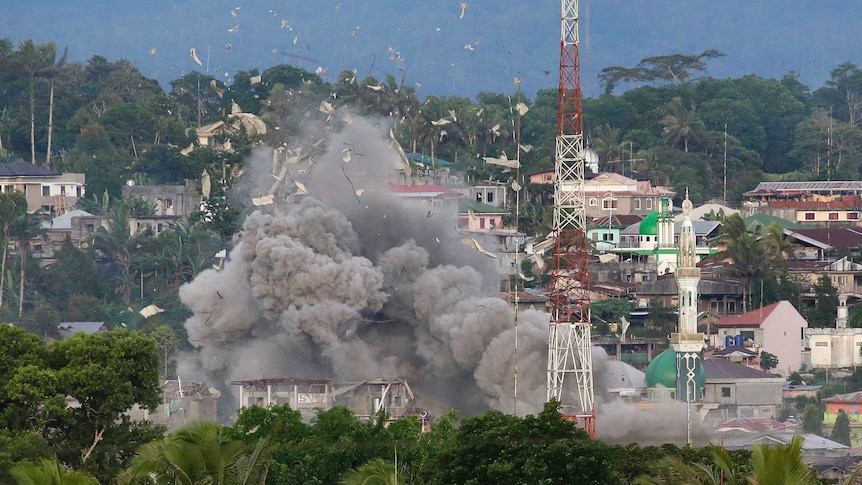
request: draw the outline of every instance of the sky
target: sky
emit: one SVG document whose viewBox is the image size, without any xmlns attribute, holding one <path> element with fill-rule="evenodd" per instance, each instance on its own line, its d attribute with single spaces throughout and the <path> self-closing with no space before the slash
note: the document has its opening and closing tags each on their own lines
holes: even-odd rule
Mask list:
<svg viewBox="0 0 862 485">
<path fill-rule="evenodd" d="M 197 68 L 228 82 L 237 70 L 263 69 L 286 62 L 335 80 L 342 69 L 357 69 L 360 79 L 371 73 L 381 79 L 390 73 L 416 87 L 420 96 L 461 96 L 473 99 L 478 92 L 514 93 L 516 76 L 525 95 L 533 97 L 538 89 L 555 88 L 558 78 L 560 18 L 560 0 L 436 0 L 432 2 L 409 0 L 152 0 L 144 1 L 118 0 L 5 0 L 0 4 L 1 36 L 16 42 L 29 38 L 37 42 L 55 41 L 61 49 L 68 46 L 71 61 L 85 62 L 97 53 L 111 60 L 130 59 L 146 77 L 156 78 L 168 89 L 169 82 Z M 728 56 L 710 61 L 708 75 L 721 78 L 755 74 L 768 78 L 780 78 L 793 70 L 812 90 L 822 86 L 835 66 L 846 61 L 862 66 L 862 50 L 858 49 L 858 32 L 862 32 L 862 17 L 855 2 L 800 0 L 764 1 L 738 0 L 581 0 L 580 5 L 581 79 L 585 97 L 596 96 L 602 91 L 596 75 L 606 66 L 633 66 L 644 57 L 677 53 L 696 54 L 715 48 Z M 193 47 L 203 65 L 199 67 L 188 53 Z"/>
</svg>

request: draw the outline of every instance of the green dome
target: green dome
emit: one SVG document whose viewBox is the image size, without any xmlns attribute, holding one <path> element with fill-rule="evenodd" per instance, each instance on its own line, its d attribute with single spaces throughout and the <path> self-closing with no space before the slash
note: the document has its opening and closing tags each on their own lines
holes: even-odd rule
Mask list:
<svg viewBox="0 0 862 485">
<path fill-rule="evenodd" d="M 652 360 L 646 369 L 645 380 L 647 388 L 654 388 L 660 385 L 670 389 L 677 387 L 677 370 L 676 353 L 672 348 L 668 348 Z"/>
<path fill-rule="evenodd" d="M 639 234 L 642 235 L 656 236 L 658 232 L 657 231 L 657 218 L 658 214 L 657 211 L 653 211 L 645 217 L 640 223 L 639 230 Z"/>
<path fill-rule="evenodd" d="M 660 386 L 670 389 L 675 389 L 678 387 L 677 378 L 677 362 L 676 353 L 672 348 L 668 348 L 651 361 L 646 370 L 645 379 L 646 386 L 648 389 Z M 698 401 L 702 399 L 702 395 L 706 382 L 706 376 L 702 361 L 698 358 L 695 370 L 695 378 L 698 390 L 693 397 L 692 401 Z M 685 395 L 676 397 L 681 400 L 685 400 Z"/>
</svg>

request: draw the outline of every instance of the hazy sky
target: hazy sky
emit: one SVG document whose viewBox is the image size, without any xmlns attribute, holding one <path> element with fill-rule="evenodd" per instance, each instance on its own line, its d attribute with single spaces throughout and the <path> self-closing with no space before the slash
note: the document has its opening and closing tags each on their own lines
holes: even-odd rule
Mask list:
<svg viewBox="0 0 862 485">
<path fill-rule="evenodd" d="M 332 81 L 342 69 L 357 69 L 361 78 L 371 73 L 381 79 L 388 73 L 401 77 L 393 52 L 400 53 L 407 84 L 419 84 L 419 94 L 474 96 L 479 92 L 514 93 L 513 78 L 520 77 L 526 95 L 557 85 L 561 2 L 554 0 L 470 0 L 462 15 L 461 0 L 254 0 L 138 0 L 5 0 L 0 2 L 1 36 L 17 42 L 30 37 L 37 42 L 56 41 L 60 48 L 68 47 L 71 60 L 83 62 L 98 53 L 112 60 L 130 58 L 146 76 L 159 79 L 163 85 L 192 70 L 202 70 L 227 81 L 236 70 L 264 69 L 280 63 L 291 63 L 313 72 L 323 67 Z M 674 53 L 695 54 L 711 48 L 727 53 L 727 57 L 711 61 L 709 74 L 715 77 L 736 77 L 751 73 L 778 79 L 791 70 L 799 73 L 802 81 L 814 89 L 821 86 L 836 65 L 849 61 L 862 66 L 862 49 L 857 48 L 862 19 L 856 2 L 797 0 L 767 1 L 747 0 L 596 0 L 580 2 L 582 82 L 587 97 L 600 93 L 596 73 L 610 65 L 632 66 L 644 57 Z M 198 67 L 188 54 L 194 47 L 204 66 Z"/>
</svg>

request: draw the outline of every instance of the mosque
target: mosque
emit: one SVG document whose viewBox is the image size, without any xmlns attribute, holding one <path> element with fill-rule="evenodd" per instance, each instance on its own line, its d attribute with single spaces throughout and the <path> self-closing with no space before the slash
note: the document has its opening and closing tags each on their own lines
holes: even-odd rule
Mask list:
<svg viewBox="0 0 862 485">
<path fill-rule="evenodd" d="M 703 399 L 706 377 L 701 357 L 704 344 L 704 335 L 697 332 L 697 316 L 698 286 L 701 274 L 697 264 L 699 257 L 696 252 L 694 227 L 691 219 L 692 205 L 687 192 L 682 207 L 684 217 L 680 233 L 678 247 L 674 247 L 674 224 L 670 198 L 663 197 L 658 211 L 645 218 L 646 228 L 642 223 L 642 232 L 655 232 L 657 241 L 648 241 L 656 246 L 657 264 L 673 271 L 678 287 L 678 312 L 679 316 L 677 332 L 671 334 L 670 347 L 652 360 L 646 371 L 645 381 L 650 399 L 658 399 L 665 396 L 689 403 L 698 402 Z"/>
</svg>

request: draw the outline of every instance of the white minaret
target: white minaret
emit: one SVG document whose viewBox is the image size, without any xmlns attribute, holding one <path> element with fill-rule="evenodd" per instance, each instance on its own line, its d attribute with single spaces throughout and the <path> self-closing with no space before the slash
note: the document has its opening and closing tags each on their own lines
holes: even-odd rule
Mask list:
<svg viewBox="0 0 862 485">
<path fill-rule="evenodd" d="M 671 335 L 671 344 L 677 355 L 678 371 L 678 398 L 687 401 L 699 401 L 702 397 L 702 390 L 698 388 L 695 376 L 695 371 L 704 344 L 703 335 L 697 332 L 698 283 L 701 275 L 700 269 L 696 266 L 698 259 L 695 252 L 695 236 L 691 217 L 692 205 L 686 190 L 686 197 L 682 205 L 684 217 L 680 234 L 678 264 L 675 273 L 675 277 L 678 287 L 678 304 L 679 320 L 677 332 Z"/>
</svg>

